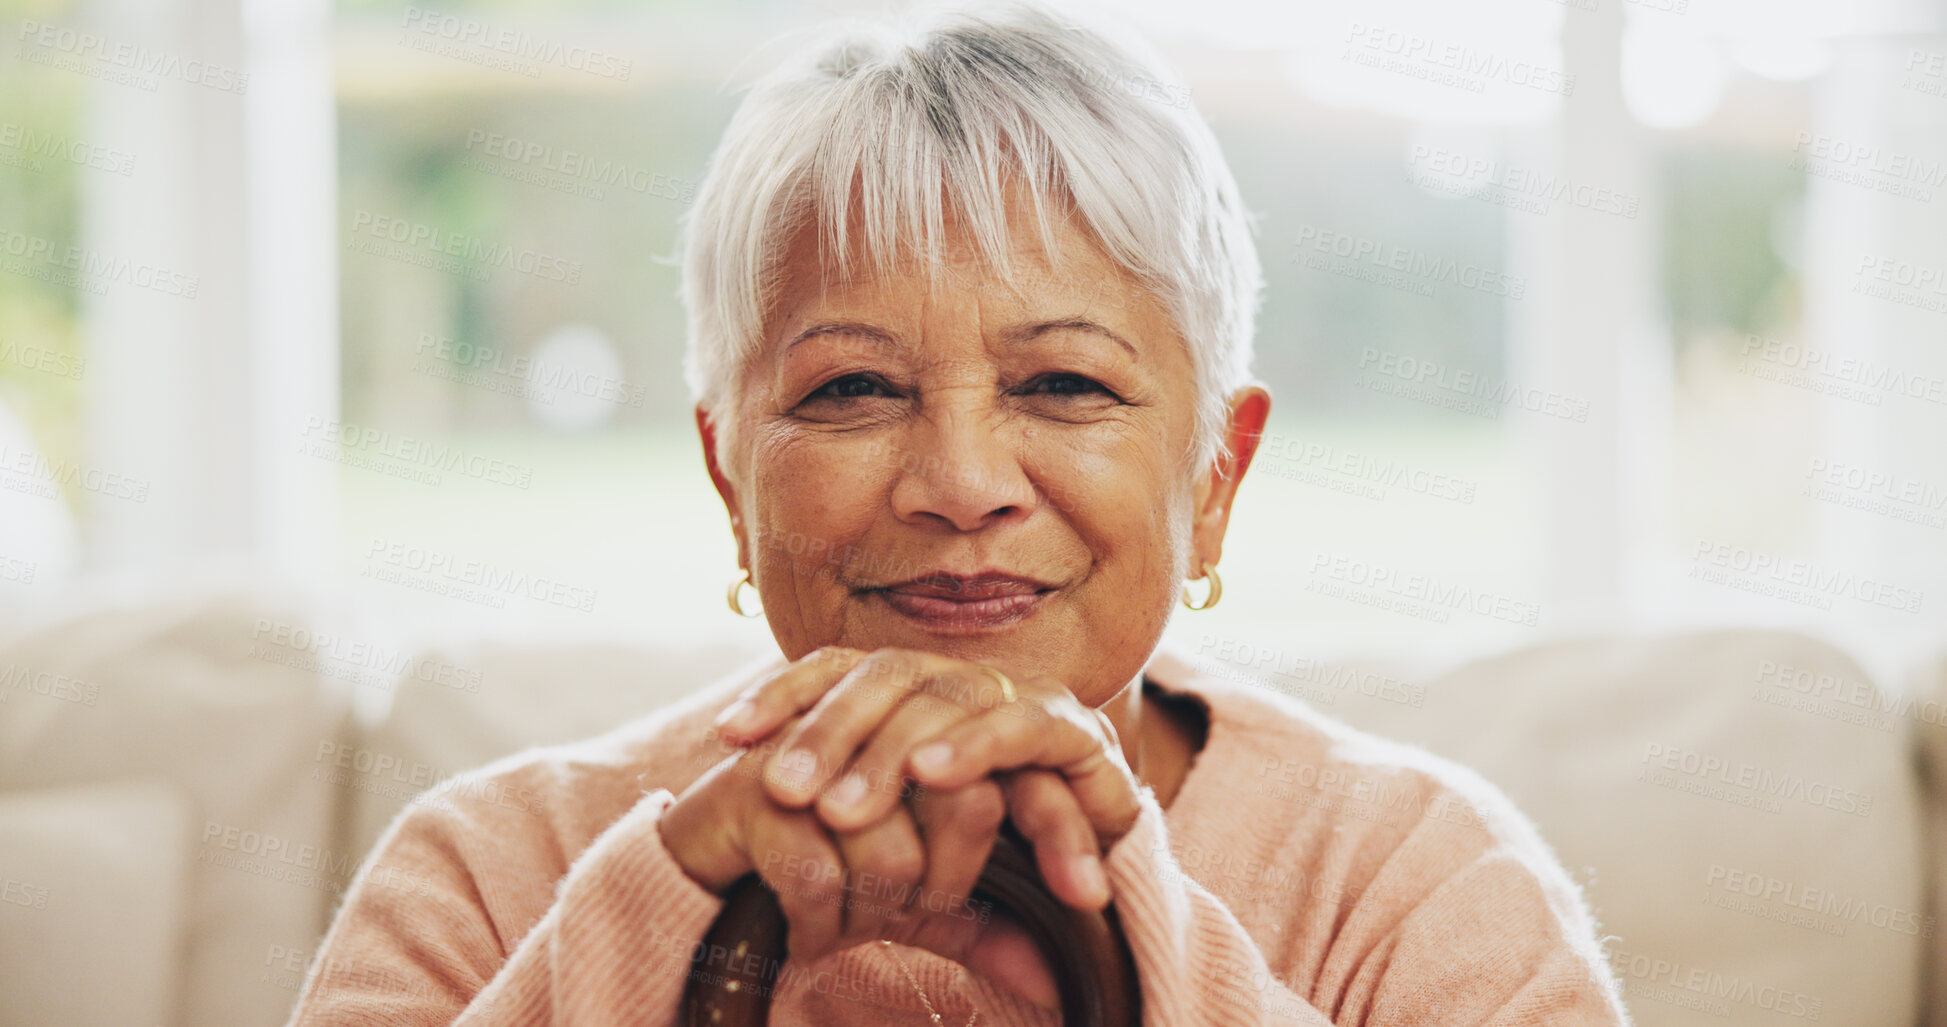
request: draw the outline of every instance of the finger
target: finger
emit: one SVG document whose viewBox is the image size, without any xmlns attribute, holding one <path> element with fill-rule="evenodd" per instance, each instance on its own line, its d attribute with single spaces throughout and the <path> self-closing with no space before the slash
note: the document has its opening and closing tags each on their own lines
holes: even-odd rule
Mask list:
<svg viewBox="0 0 1947 1027">
<path fill-rule="evenodd" d="M 730 744 L 747 744 L 766 736 L 793 717 L 810 708 L 867 654 L 862 651 L 832 646 L 822 648 L 796 661 L 745 690 L 719 713 L 716 721 L 717 735 Z"/>
<path fill-rule="evenodd" d="M 971 916 L 969 906 L 974 888 L 992 852 L 997 833 L 1008 808 L 1000 785 L 991 779 L 981 779 L 951 792 L 933 791 L 911 804 L 927 856 L 926 873 L 914 903 L 923 913 Z"/>
<path fill-rule="evenodd" d="M 927 791 L 904 772 L 905 758 L 914 746 L 969 715 L 966 709 L 951 700 L 918 689 L 888 713 L 845 768 L 817 798 L 817 812 L 828 827 L 838 832 L 853 831 L 891 814 L 904 801 L 913 802 Z"/>
<path fill-rule="evenodd" d="M 881 649 L 864 657 L 808 711 L 783 731 L 778 740 L 779 753 L 774 756 L 763 781 L 772 800 L 788 808 L 806 807 L 820 794 L 839 769 L 848 766 L 862 745 L 890 714 L 924 685 L 931 675 L 967 665 L 946 658 L 907 650 Z"/>
<path fill-rule="evenodd" d="M 750 772 L 742 764 L 751 757 L 738 753 L 719 762 L 690 785 L 659 821 L 659 835 L 680 866 L 706 890 L 720 895 L 737 880 L 754 869 L 749 857 L 749 825 L 772 807 L 768 800 L 729 778 Z M 752 800 L 740 805 L 739 799 Z"/>
<path fill-rule="evenodd" d="M 836 845 L 813 814 L 777 810 L 770 815 L 761 817 L 752 829 L 751 862 L 776 897 L 787 922 L 787 949 L 792 958 L 814 959 L 830 951 L 843 931 L 844 863 Z"/>
<path fill-rule="evenodd" d="M 836 835 L 836 842 L 846 870 L 846 888 L 842 934 L 835 947 L 843 948 L 886 936 L 888 923 L 906 917 L 909 902 L 917 891 L 925 873 L 928 857 L 910 810 L 903 809 L 859 832 Z"/>
<path fill-rule="evenodd" d="M 1104 908 L 1111 898 L 1101 863 L 1097 834 L 1066 779 L 1054 771 L 1031 768 L 1004 775 L 1002 784 L 1009 816 L 1020 833 L 1032 843 L 1043 879 L 1056 898 L 1075 908 L 1094 911 Z"/>
<path fill-rule="evenodd" d="M 1009 713 L 1006 706 L 956 723 L 914 750 L 907 760 L 908 771 L 929 788 L 950 789 L 998 771 L 1037 765 L 1059 771 L 1069 784 L 1089 820 L 1106 846 L 1132 828 L 1140 810 L 1135 794 L 1136 780 L 1098 713 L 1070 697 L 1057 696 L 1044 700 L 1045 719 L 1032 720 Z"/>
</svg>

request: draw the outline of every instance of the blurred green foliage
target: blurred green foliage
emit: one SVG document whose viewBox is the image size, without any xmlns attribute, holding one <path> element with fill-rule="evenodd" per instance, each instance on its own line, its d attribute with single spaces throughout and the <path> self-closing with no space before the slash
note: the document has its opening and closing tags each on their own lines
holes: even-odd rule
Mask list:
<svg viewBox="0 0 1947 1027">
<path fill-rule="evenodd" d="M 342 102 L 340 113 L 340 228 L 348 246 L 360 211 L 403 219 L 494 244 L 526 248 L 576 262 L 580 280 L 571 284 L 499 268 L 485 282 L 345 250 L 340 264 L 345 417 L 412 423 L 411 400 L 387 385 L 399 372 L 402 351 L 413 351 L 427 334 L 513 356 L 527 353 L 548 333 L 566 323 L 592 324 L 617 345 L 626 381 L 648 389 L 642 408 L 619 411 L 623 423 L 687 426 L 690 408 L 680 375 L 684 328 L 675 256 L 678 219 L 689 207 L 658 184 L 646 189 L 594 182 L 560 170 L 571 152 L 594 166 L 620 168 L 627 179 L 646 185 L 657 175 L 693 190 L 733 99 L 699 83 L 643 92 L 532 94 L 503 92 Z M 461 423 L 490 424 L 521 418 L 521 399 L 439 381 L 449 415 Z M 547 153 L 522 163 L 497 155 L 543 146 Z M 600 197 L 579 190 L 598 185 Z M 409 392 L 428 387 L 423 377 Z"/>
<path fill-rule="evenodd" d="M 1672 144 L 1663 151 L 1660 174 L 1664 193 L 1661 221 L 1661 286 L 1678 345 L 1700 338 L 1731 339 L 1749 333 L 1774 334 L 1798 318 L 1799 276 L 1779 252 L 1779 245 L 1797 245 L 1798 228 L 1788 220 L 1802 205 L 1806 180 L 1775 152 L 1693 142 Z"/>
<path fill-rule="evenodd" d="M 99 174 L 66 161 L 8 149 L 0 166 L 0 231 L 46 240 L 57 252 L 79 242 L 80 174 Z M 74 286 L 48 282 L 18 273 L 0 273 L 0 347 L 58 354 L 69 362 L 81 356 L 79 296 Z M 39 448 L 51 461 L 79 460 L 82 380 L 0 358 L 0 401 L 23 420 Z M 0 63 L 0 123 L 23 135 L 73 138 L 81 129 L 86 80 L 15 61 Z M 68 0 L 8 0 L 0 5 L 0 23 L 15 25 L 24 19 L 52 22 L 71 20 L 74 4 Z"/>
</svg>

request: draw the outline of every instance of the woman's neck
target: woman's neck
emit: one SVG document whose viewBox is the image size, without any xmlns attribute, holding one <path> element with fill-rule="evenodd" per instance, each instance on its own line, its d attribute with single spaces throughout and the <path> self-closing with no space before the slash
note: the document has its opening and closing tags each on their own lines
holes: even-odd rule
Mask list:
<svg viewBox="0 0 1947 1027">
<path fill-rule="evenodd" d="M 1143 677 L 1139 674 L 1131 683 L 1100 707 L 1115 727 L 1127 762 L 1140 780 L 1154 791 L 1160 804 L 1167 809 L 1179 790 L 1198 749 L 1202 733 L 1198 727 L 1183 721 L 1184 714 L 1171 705 L 1148 696 L 1143 686 Z"/>
</svg>

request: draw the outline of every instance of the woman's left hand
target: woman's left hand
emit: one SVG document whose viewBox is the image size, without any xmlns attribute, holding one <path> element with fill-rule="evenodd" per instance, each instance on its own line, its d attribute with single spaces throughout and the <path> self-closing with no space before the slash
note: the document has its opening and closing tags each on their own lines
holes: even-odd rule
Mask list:
<svg viewBox="0 0 1947 1027">
<path fill-rule="evenodd" d="M 1002 787 L 1010 819 L 1035 850 L 1042 875 L 1057 899 L 1080 909 L 1099 910 L 1112 898 L 1099 859 L 1109 846 L 1132 828 L 1139 813 L 1137 786 L 1109 717 L 1079 701 L 1062 683 L 1040 675 L 1009 675 L 1017 697 L 1004 703 L 999 679 L 984 665 L 915 650 L 883 649 L 870 653 L 831 647 L 740 696 L 719 718 L 719 733 L 727 742 L 776 746 L 762 779 L 772 800 L 791 809 L 816 805 L 821 820 L 834 832 L 852 833 L 875 824 L 895 810 L 901 790 L 883 785 L 907 775 L 929 789 L 952 790 L 991 775 Z M 929 862 L 952 855 L 928 851 Z"/>
</svg>

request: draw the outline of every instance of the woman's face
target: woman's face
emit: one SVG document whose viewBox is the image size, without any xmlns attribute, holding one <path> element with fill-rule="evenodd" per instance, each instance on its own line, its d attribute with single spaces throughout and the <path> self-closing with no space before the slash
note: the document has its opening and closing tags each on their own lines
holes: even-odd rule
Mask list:
<svg viewBox="0 0 1947 1027">
<path fill-rule="evenodd" d="M 1052 675 L 1093 706 L 1130 684 L 1150 656 L 1186 575 L 1218 556 L 1230 501 L 1269 403 L 1261 389 L 1247 389 L 1232 404 L 1231 461 L 1191 466 L 1197 400 L 1191 358 L 1162 304 L 1074 229 L 1064 225 L 1053 262 L 1029 229 L 1018 230 L 1014 287 L 984 269 L 969 245 L 950 245 L 945 269 L 844 283 L 823 276 L 810 232 L 793 247 L 761 351 L 747 366 L 738 403 L 715 421 L 698 413 L 707 456 L 773 633 L 790 660 L 825 645 L 915 648 Z"/>
</svg>

